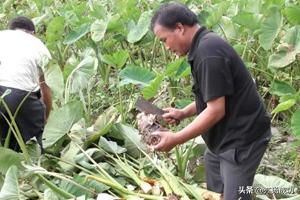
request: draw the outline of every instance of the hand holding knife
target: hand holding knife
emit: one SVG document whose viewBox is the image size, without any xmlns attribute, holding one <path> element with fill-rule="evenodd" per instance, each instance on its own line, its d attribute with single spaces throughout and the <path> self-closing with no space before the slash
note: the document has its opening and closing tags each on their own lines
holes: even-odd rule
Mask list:
<svg viewBox="0 0 300 200">
<path fill-rule="evenodd" d="M 150 102 L 146 100 L 141 96 L 140 96 L 136 102 L 136 104 L 135 104 L 138 110 L 147 114 L 151 114 L 158 115 L 156 116 L 160 119 L 164 119 L 163 116 L 163 114 L 167 113 L 167 111 L 165 111 L 159 108 Z M 173 118 L 178 126 L 179 122 L 180 124 L 180 120 L 175 118 Z"/>
</svg>

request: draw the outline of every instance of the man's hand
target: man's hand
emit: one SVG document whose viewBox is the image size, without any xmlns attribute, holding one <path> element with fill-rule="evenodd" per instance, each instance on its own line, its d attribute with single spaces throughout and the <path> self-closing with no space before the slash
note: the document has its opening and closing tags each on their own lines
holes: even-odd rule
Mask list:
<svg viewBox="0 0 300 200">
<path fill-rule="evenodd" d="M 164 120 L 165 121 L 170 124 L 178 124 L 180 121 L 181 120 L 185 118 L 184 113 L 181 109 L 171 108 L 164 108 L 166 109 L 162 109 L 167 112 L 166 113 L 162 115 L 162 116 Z"/>
<path fill-rule="evenodd" d="M 159 151 L 163 151 L 167 152 L 169 151 L 177 145 L 176 136 L 175 134 L 169 131 L 156 131 L 151 134 L 156 135 L 160 137 L 160 142 L 156 145 L 154 147 L 155 150 Z"/>
</svg>

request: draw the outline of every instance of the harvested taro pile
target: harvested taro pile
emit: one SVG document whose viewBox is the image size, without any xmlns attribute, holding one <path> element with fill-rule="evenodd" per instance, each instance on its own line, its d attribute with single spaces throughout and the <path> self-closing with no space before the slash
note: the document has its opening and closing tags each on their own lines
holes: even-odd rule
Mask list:
<svg viewBox="0 0 300 200">
<path fill-rule="evenodd" d="M 161 124 L 160 125 L 161 120 L 158 115 L 151 114 L 147 114 L 143 112 L 142 112 L 137 115 L 137 122 L 139 131 L 142 136 L 142 142 L 146 143 L 148 145 L 152 146 L 158 144 L 160 140 L 160 137 L 157 135 L 153 135 L 152 133 L 158 130 L 165 130 L 167 129 L 163 128 Z"/>
</svg>

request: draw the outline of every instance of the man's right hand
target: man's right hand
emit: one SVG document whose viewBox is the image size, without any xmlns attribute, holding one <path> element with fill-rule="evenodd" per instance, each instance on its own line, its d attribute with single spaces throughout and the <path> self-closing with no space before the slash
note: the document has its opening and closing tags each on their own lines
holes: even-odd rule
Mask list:
<svg viewBox="0 0 300 200">
<path fill-rule="evenodd" d="M 174 108 L 166 108 L 163 110 L 167 112 L 162 115 L 162 116 L 164 120 L 165 121 L 170 124 L 179 124 L 181 120 L 185 118 L 185 114 L 184 114 L 183 110 Z"/>
</svg>

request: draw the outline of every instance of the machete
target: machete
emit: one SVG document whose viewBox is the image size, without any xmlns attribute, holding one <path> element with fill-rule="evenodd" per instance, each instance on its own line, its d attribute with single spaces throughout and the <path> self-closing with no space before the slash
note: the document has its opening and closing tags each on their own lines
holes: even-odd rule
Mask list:
<svg viewBox="0 0 300 200">
<path fill-rule="evenodd" d="M 141 96 L 139 96 L 138 100 L 137 100 L 135 105 L 138 110 L 147 114 L 152 114 L 157 115 L 158 118 L 161 119 L 163 114 L 167 112 L 159 108 L 150 102 L 146 100 Z M 179 120 L 174 118 L 174 121 L 175 119 L 177 125 L 178 125 L 180 121 Z"/>
</svg>

